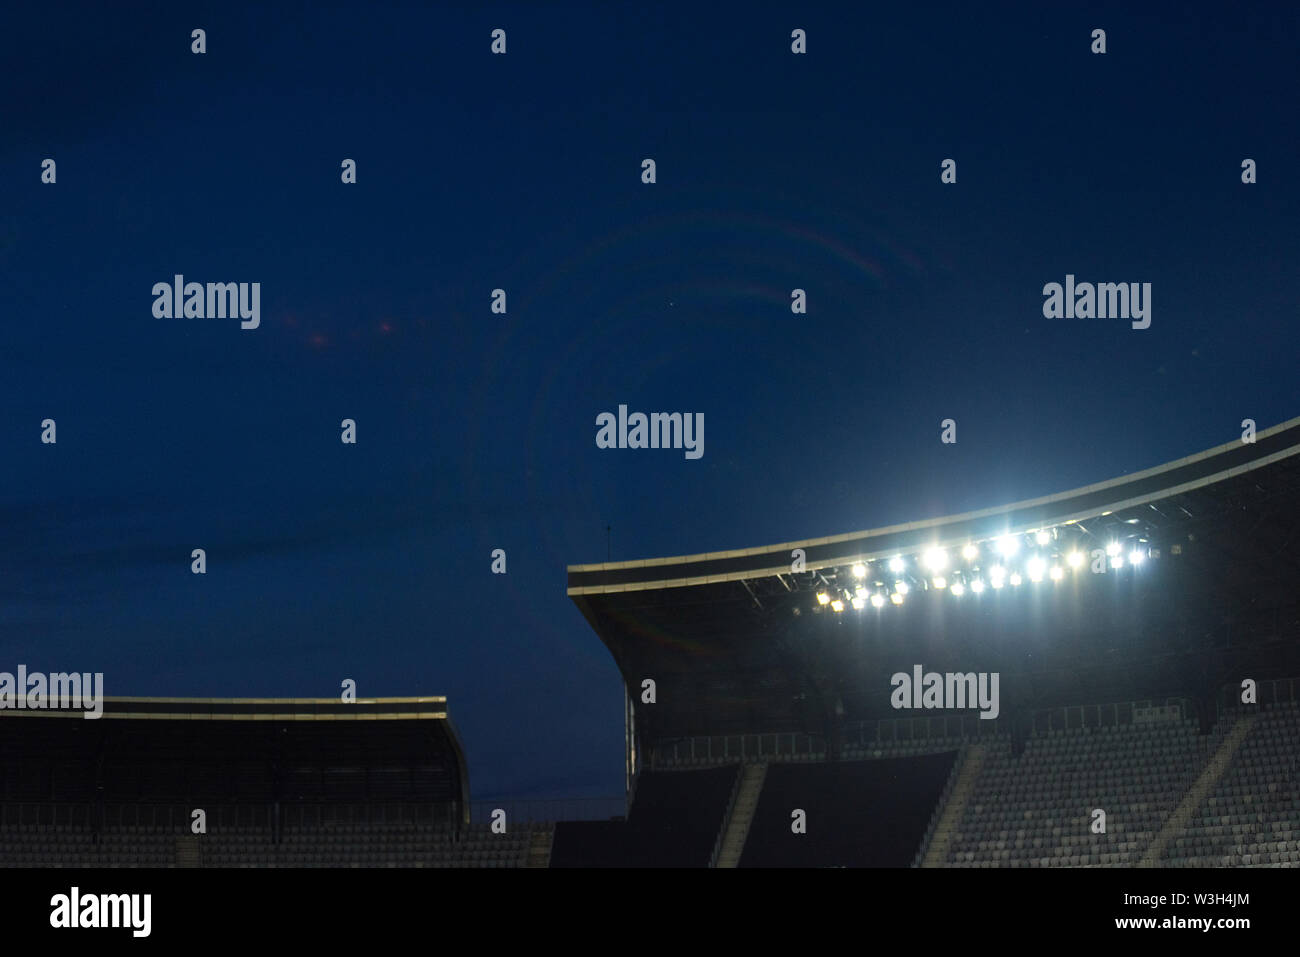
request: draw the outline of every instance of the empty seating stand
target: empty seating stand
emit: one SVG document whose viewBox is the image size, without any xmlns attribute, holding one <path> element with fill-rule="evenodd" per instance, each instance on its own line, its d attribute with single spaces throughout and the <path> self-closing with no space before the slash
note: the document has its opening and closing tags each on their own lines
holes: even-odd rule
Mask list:
<svg viewBox="0 0 1300 957">
<path fill-rule="evenodd" d="M 1162 724 L 1109 726 L 1052 732 L 1029 739 L 1023 754 L 1015 758 L 1005 737 L 992 742 L 959 827 L 947 851 L 949 867 L 1118 867 L 1135 865 L 1206 764 L 1219 738 L 1199 736 L 1195 720 Z M 1105 833 L 1093 833 L 1094 811 L 1105 812 Z"/>
<path fill-rule="evenodd" d="M 439 826 L 410 824 L 329 824 L 286 831 L 280 844 L 273 843 L 267 828 L 244 827 L 222 828 L 194 838 L 185 829 L 139 826 L 104 829 L 97 842 L 87 827 L 64 825 L 11 826 L 0 829 L 0 867 L 176 867 L 179 847 L 197 845 L 199 864 L 210 867 L 415 867 L 438 868 L 511 868 L 527 866 L 533 833 L 551 828 L 549 824 L 527 824 L 497 835 L 487 826 L 473 826 L 457 835 Z"/>
<path fill-rule="evenodd" d="M 1255 723 L 1220 780 L 1193 815 L 1183 833 L 1172 840 L 1160 862 L 1163 867 L 1300 867 L 1300 710 L 1293 701 L 1261 709 Z"/>
</svg>

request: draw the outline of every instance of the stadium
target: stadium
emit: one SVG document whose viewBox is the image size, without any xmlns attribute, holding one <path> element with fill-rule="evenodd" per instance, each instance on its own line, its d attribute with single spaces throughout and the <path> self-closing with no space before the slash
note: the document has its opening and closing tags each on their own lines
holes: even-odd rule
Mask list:
<svg viewBox="0 0 1300 957">
<path fill-rule="evenodd" d="M 568 567 L 568 594 L 616 662 L 624 683 L 625 803 L 587 820 L 533 820 L 510 809 L 472 806 L 467 757 L 444 697 L 339 700 L 108 698 L 97 721 L 63 709 L 0 709 L 0 865 L 23 867 L 1294 867 L 1300 865 L 1300 588 L 1300 418 L 1146 471 L 1047 497 L 871 530 L 741 550 Z"/>
</svg>

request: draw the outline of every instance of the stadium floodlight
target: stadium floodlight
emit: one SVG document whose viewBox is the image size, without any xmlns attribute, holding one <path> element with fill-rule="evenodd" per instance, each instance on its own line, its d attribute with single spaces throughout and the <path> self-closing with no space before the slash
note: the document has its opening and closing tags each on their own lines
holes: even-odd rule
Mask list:
<svg viewBox="0 0 1300 957">
<path fill-rule="evenodd" d="M 1067 561 L 1071 567 L 1076 569 L 1082 566 L 1085 560 L 1084 554 L 1076 549 L 1070 552 L 1067 557 Z"/>
<path fill-rule="evenodd" d="M 977 546 L 973 544 L 968 544 L 963 548 L 962 553 L 963 558 L 968 561 L 973 561 L 977 559 L 979 555 L 979 550 Z"/>
<path fill-rule="evenodd" d="M 888 566 L 890 571 L 896 573 L 903 572 L 905 562 L 901 556 L 895 556 L 890 561 Z"/>
<path fill-rule="evenodd" d="M 1051 540 L 1051 532 L 1048 530 L 1039 530 L 1036 534 L 1036 543 L 1041 546 L 1049 544 Z"/>
<path fill-rule="evenodd" d="M 867 571 L 867 566 L 862 563 L 855 563 L 852 568 L 852 573 L 854 577 L 860 579 L 865 578 Z"/>
<path fill-rule="evenodd" d="M 1064 569 L 1058 565 L 1054 565 L 1051 569 L 1049 574 L 1051 579 L 1058 582 L 1064 578 Z"/>
<path fill-rule="evenodd" d="M 845 606 L 843 601 L 837 598 L 831 602 L 831 607 L 834 612 L 838 613 L 843 612 Z"/>
<path fill-rule="evenodd" d="M 1121 568 L 1124 564 L 1124 560 L 1123 555 L 1117 554 L 1111 557 L 1111 567 L 1116 569 Z"/>
<path fill-rule="evenodd" d="M 878 592 L 871 595 L 871 602 L 874 607 L 881 608 L 886 603 L 886 599 L 884 595 Z"/>
<path fill-rule="evenodd" d="M 859 595 L 854 597 L 851 601 L 852 607 L 856 610 L 862 610 L 865 606 L 866 602 L 865 598 Z"/>
<path fill-rule="evenodd" d="M 964 594 L 965 589 L 961 582 L 954 582 L 949 590 L 954 596 L 959 597 Z"/>
<path fill-rule="evenodd" d="M 858 598 L 865 599 L 867 596 L 867 589 L 862 585 L 857 585 L 855 591 L 855 596 Z"/>
<path fill-rule="evenodd" d="M 1107 555 L 1113 557 L 1120 555 L 1122 548 L 1119 542 L 1112 542 L 1106 546 L 1106 551 Z"/>
<path fill-rule="evenodd" d="M 1022 578 L 1019 573 L 1012 573 L 1009 578 L 1010 583 L 1013 587 L 1018 586 L 1022 583 Z"/>
<path fill-rule="evenodd" d="M 831 600 L 828 594 L 824 591 L 819 591 L 816 596 L 818 603 L 823 606 L 829 604 Z"/>
<path fill-rule="evenodd" d="M 972 591 L 977 594 L 982 593 L 985 587 L 982 579 L 977 578 L 972 581 L 970 586 Z"/>
<path fill-rule="evenodd" d="M 896 605 L 901 605 L 904 600 L 903 594 L 896 591 L 890 595 L 890 600 Z"/>
<path fill-rule="evenodd" d="M 935 547 L 929 549 L 924 553 L 922 561 L 924 565 L 928 570 L 936 572 L 943 570 L 948 565 L 948 559 L 947 552 L 941 548 Z"/>
<path fill-rule="evenodd" d="M 1135 547 L 1130 553 L 1128 557 L 1130 564 L 1137 565 L 1141 563 L 1145 557 L 1144 553 Z"/>
<path fill-rule="evenodd" d="M 1009 558 L 1013 556 L 1018 552 L 1020 545 L 1020 541 L 1019 536 L 1013 535 L 1007 535 L 998 540 L 998 551 L 1004 557 Z"/>
<path fill-rule="evenodd" d="M 1034 555 L 1026 562 L 1026 569 L 1031 580 L 1035 582 L 1041 581 L 1046 568 L 1046 563 L 1040 556 Z"/>
<path fill-rule="evenodd" d="M 945 577 L 941 576 L 936 576 L 932 581 L 933 587 L 940 590 L 946 588 L 948 583 Z"/>
<path fill-rule="evenodd" d="M 1001 579 L 1005 577 L 1006 571 L 1004 567 L 1000 565 L 994 565 L 989 571 L 990 578 L 995 579 Z"/>
<path fill-rule="evenodd" d="M 910 588 L 907 582 L 906 582 L 900 580 L 895 582 L 895 590 L 898 594 L 905 595 L 909 592 Z"/>
</svg>

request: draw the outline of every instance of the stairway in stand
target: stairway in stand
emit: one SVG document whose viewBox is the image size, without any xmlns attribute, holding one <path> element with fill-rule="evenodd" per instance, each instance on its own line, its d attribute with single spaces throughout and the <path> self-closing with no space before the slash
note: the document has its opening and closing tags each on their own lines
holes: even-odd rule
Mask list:
<svg viewBox="0 0 1300 957">
<path fill-rule="evenodd" d="M 747 764 L 742 767 L 740 781 L 734 805 L 726 822 L 716 867 L 721 868 L 734 868 L 738 867 L 750 826 L 752 822 L 768 765 L 764 764 Z"/>
<path fill-rule="evenodd" d="M 967 804 L 985 760 L 985 745 L 975 744 L 969 747 L 948 800 L 939 818 L 920 867 L 930 868 L 946 866 L 949 845 L 960 824 Z"/>
</svg>

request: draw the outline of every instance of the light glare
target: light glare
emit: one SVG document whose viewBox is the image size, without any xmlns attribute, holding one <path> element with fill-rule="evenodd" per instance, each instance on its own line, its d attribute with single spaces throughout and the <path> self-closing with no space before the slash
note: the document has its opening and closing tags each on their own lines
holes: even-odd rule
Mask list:
<svg viewBox="0 0 1300 957">
<path fill-rule="evenodd" d="M 923 562 L 926 568 L 931 571 L 940 571 L 946 567 L 948 562 L 948 556 L 944 549 L 935 547 L 928 550 L 924 553 Z"/>
</svg>

